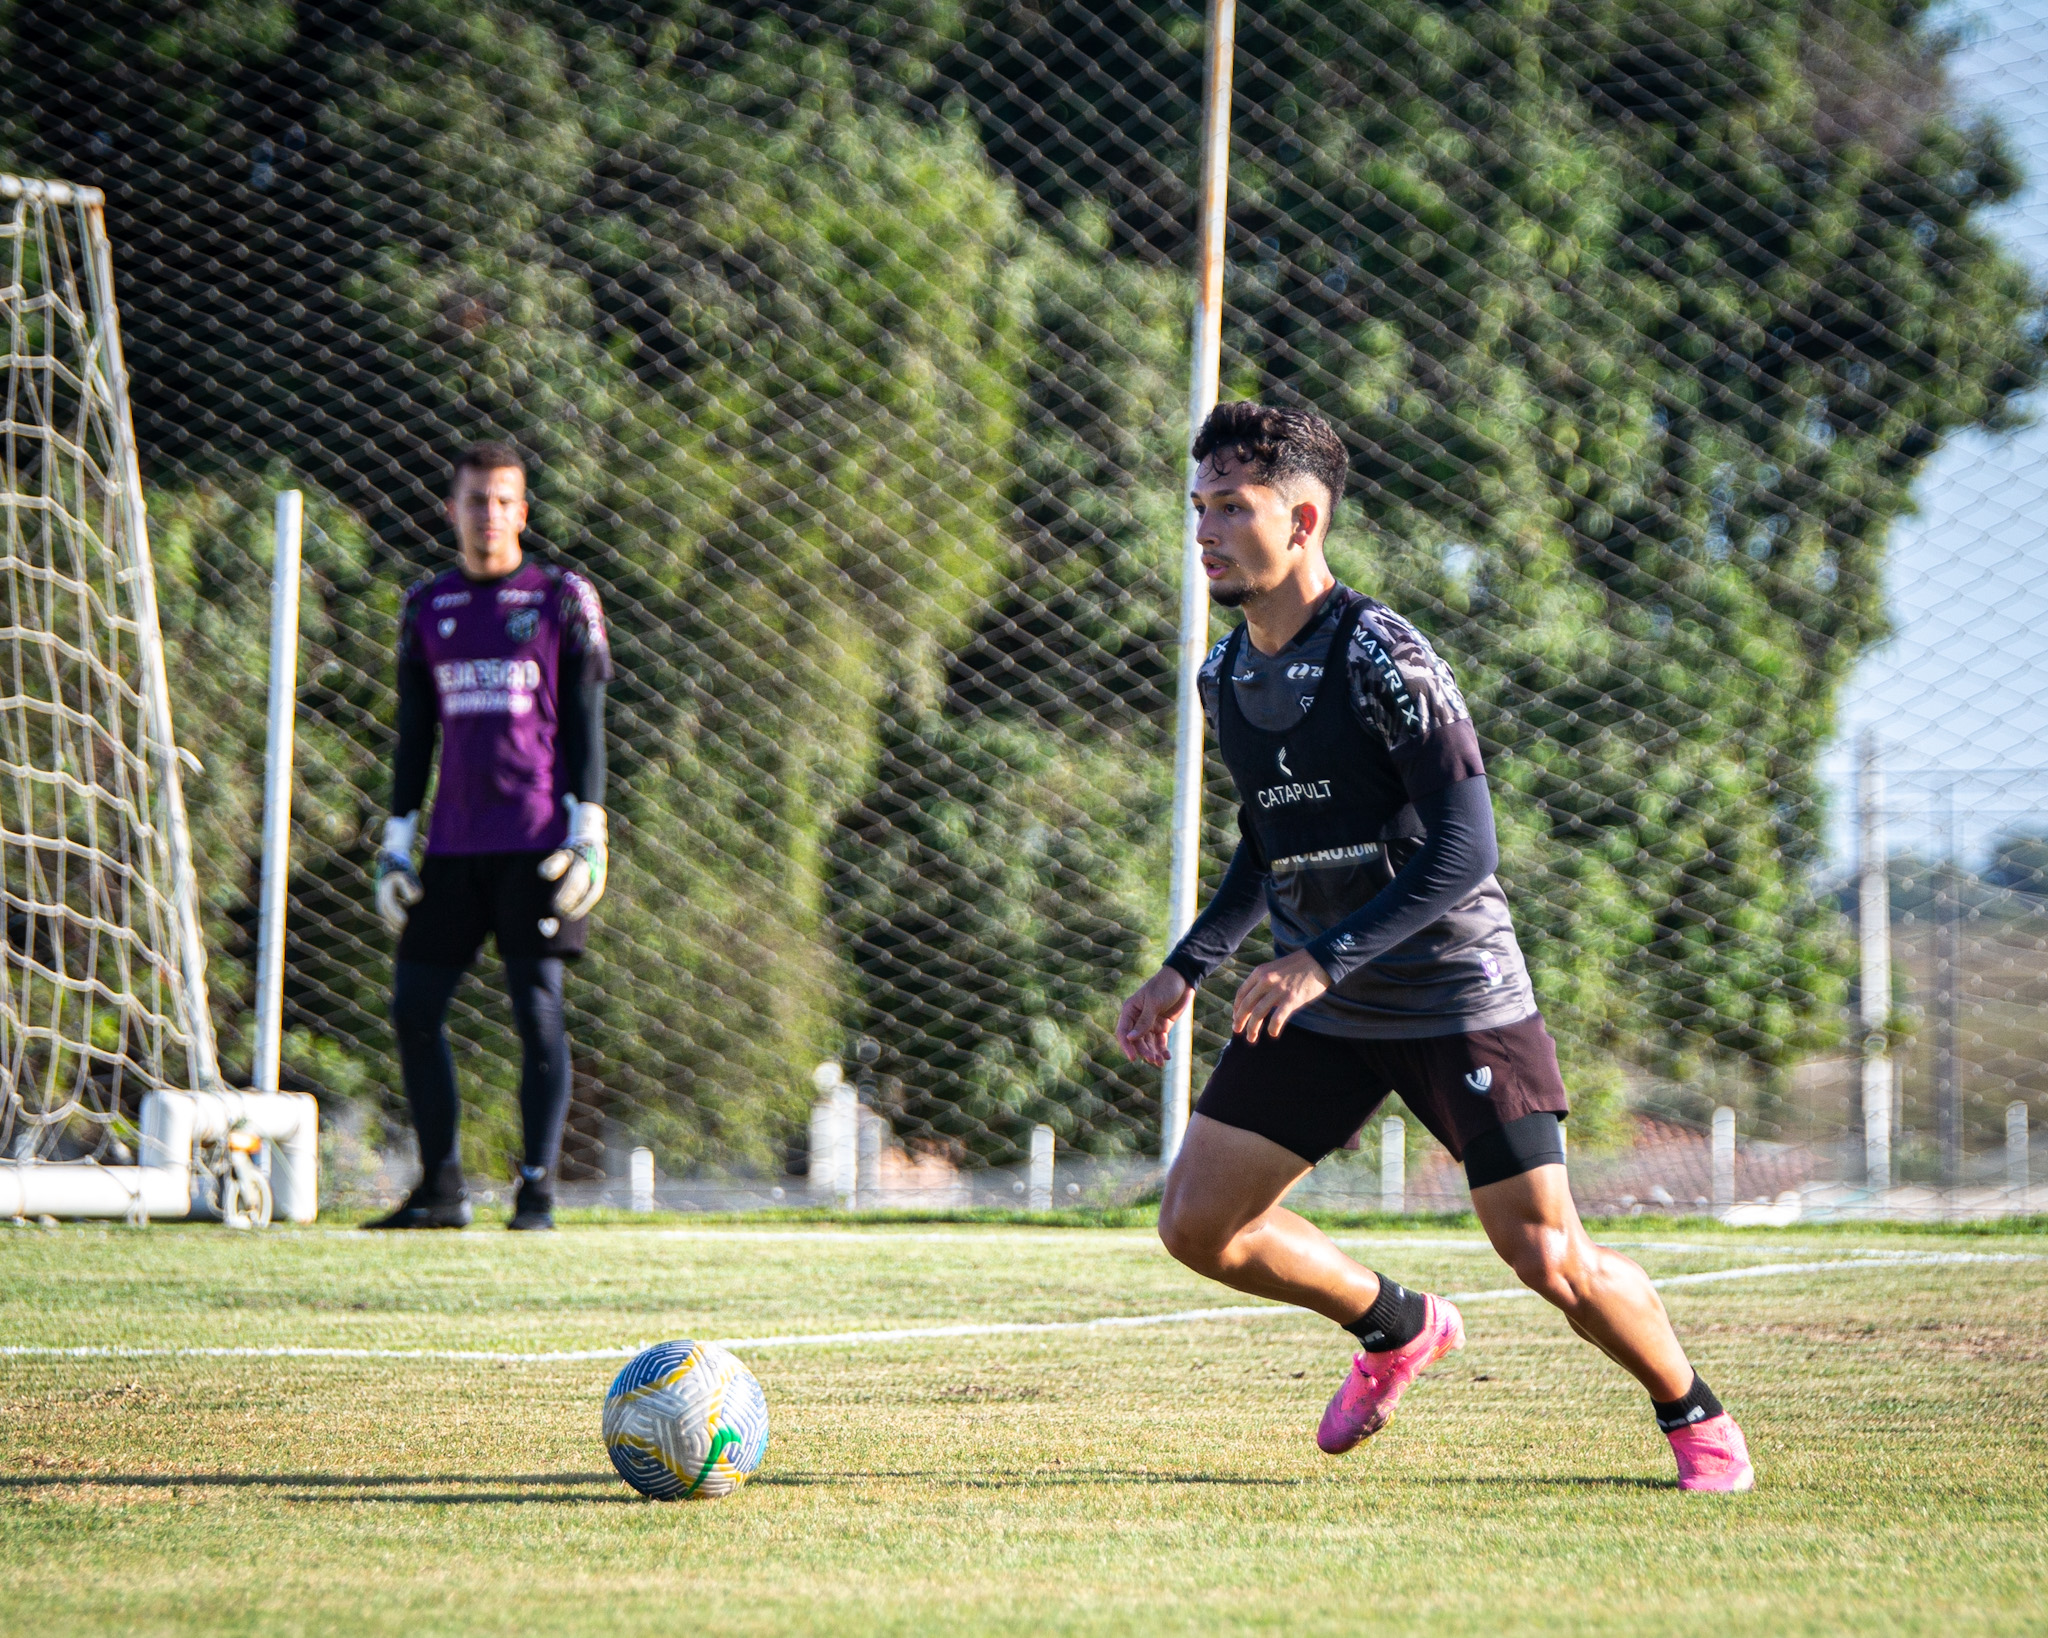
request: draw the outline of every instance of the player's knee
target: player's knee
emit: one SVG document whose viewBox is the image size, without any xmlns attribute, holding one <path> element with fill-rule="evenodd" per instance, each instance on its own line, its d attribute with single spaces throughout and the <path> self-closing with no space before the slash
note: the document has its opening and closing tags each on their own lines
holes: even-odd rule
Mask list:
<svg viewBox="0 0 2048 1638">
<path fill-rule="evenodd" d="M 403 1040 L 432 1039 L 441 1029 L 447 1005 L 445 997 L 425 987 L 412 985 L 401 981 L 393 989 L 390 1011 L 393 1028 Z"/>
<path fill-rule="evenodd" d="M 1509 1258 L 1511 1267 L 1523 1284 L 1557 1306 L 1568 1309 L 1579 1303 L 1583 1281 L 1576 1251 L 1558 1235 L 1535 1235 L 1522 1241 Z"/>
<path fill-rule="evenodd" d="M 1162 1204 L 1158 1227 L 1159 1236 L 1164 1246 L 1176 1260 L 1198 1273 L 1213 1275 L 1221 1268 L 1230 1237 L 1216 1225 L 1192 1213 L 1177 1208 L 1170 1198 Z"/>
</svg>

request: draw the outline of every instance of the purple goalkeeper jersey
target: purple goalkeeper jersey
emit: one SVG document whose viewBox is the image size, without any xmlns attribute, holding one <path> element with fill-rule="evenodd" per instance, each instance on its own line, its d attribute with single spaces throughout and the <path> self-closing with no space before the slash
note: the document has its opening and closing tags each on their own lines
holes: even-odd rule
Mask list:
<svg viewBox="0 0 2048 1638">
<path fill-rule="evenodd" d="M 563 843 L 567 825 L 557 747 L 563 668 L 572 665 L 581 676 L 608 680 L 611 670 L 602 612 L 595 590 L 580 574 L 527 560 L 517 572 L 496 581 L 473 581 L 456 568 L 409 590 L 400 622 L 400 665 L 417 664 L 431 676 L 441 740 L 440 764 L 426 848 L 428 854 L 471 854 L 550 849 Z"/>
</svg>

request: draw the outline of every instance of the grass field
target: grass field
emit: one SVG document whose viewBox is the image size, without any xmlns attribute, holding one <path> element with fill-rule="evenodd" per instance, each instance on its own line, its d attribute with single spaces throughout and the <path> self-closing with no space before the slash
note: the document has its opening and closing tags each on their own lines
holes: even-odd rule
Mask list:
<svg viewBox="0 0 2048 1638">
<path fill-rule="evenodd" d="M 1346 1356 L 1335 1328 L 1290 1311 L 1132 1327 L 741 1347 L 768 1392 L 775 1432 L 760 1478 L 726 1503 L 645 1504 L 611 1475 L 597 1437 L 600 1397 L 620 1361 L 165 1354 L 141 1350 L 303 1348 L 541 1353 L 611 1348 L 682 1335 L 759 1340 L 825 1332 L 1154 1316 L 1245 1301 L 1180 1271 L 1148 1231 L 987 1225 L 580 1227 L 549 1237 L 496 1233 L 378 1238 L 325 1229 L 238 1236 L 213 1227 L 0 1229 L 0 1347 L 126 1347 L 94 1357 L 0 1354 L 0 1633 L 572 1634 L 850 1632 L 2015 1633 L 2048 1631 L 2048 1233 L 1730 1232 L 1639 1222 L 1605 1231 L 1662 1277 L 1797 1264 L 1848 1265 L 1668 1287 L 1666 1297 L 1699 1365 L 1747 1427 L 1761 1477 L 1750 1497 L 1682 1496 L 1641 1394 L 1534 1300 L 1485 1296 L 1466 1305 L 1470 1345 L 1422 1380 L 1388 1430 L 1350 1458 L 1324 1459 L 1309 1435 Z M 1440 1227 L 1338 1231 L 1366 1262 L 1442 1292 L 1488 1293 L 1511 1283 L 1471 1231 Z"/>
</svg>

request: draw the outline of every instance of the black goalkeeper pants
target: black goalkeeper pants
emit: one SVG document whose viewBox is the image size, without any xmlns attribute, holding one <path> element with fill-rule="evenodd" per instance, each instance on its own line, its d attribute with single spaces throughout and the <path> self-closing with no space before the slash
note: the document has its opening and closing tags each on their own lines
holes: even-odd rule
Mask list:
<svg viewBox="0 0 2048 1638">
<path fill-rule="evenodd" d="M 396 963 L 392 1008 L 404 1086 L 418 1138 L 425 1182 L 450 1191 L 460 1182 L 459 1110 L 453 1062 L 445 1027 L 449 1004 L 466 968 L 402 960 Z M 522 1045 L 520 1091 L 525 1167 L 552 1177 L 557 1167 L 570 1091 L 570 1073 L 563 1004 L 565 961 L 555 957 L 512 957 L 504 960 L 506 983 Z"/>
</svg>

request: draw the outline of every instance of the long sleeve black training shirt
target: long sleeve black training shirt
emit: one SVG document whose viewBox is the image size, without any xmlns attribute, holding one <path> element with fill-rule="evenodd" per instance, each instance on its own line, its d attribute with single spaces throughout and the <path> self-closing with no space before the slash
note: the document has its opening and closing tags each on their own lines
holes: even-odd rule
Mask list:
<svg viewBox="0 0 2048 1638">
<path fill-rule="evenodd" d="M 1482 775 L 1461 780 L 1414 801 L 1414 810 L 1427 831 L 1417 850 L 1375 897 L 1305 947 L 1336 985 L 1434 923 L 1478 888 L 1498 866 L 1498 848 L 1488 784 Z M 1216 894 L 1165 962 L 1197 986 L 1221 965 L 1267 914 L 1267 867 L 1251 837 L 1243 837 Z"/>
</svg>

